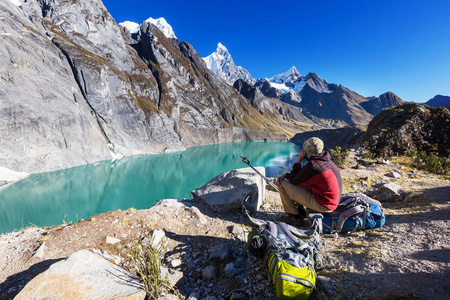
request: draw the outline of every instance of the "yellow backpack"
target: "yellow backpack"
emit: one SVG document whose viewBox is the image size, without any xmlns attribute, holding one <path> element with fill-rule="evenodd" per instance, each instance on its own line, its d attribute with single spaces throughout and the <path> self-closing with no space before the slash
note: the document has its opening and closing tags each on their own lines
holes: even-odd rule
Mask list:
<svg viewBox="0 0 450 300">
<path fill-rule="evenodd" d="M 293 234 L 286 224 L 281 222 L 277 223 L 267 222 L 267 224 L 260 225 L 257 230 L 260 236 L 265 238 L 265 264 L 271 276 L 272 281 L 276 288 L 277 297 L 280 299 L 306 299 L 311 295 L 316 283 L 316 267 L 321 268 L 322 262 L 318 254 L 320 244 L 318 235 L 316 234 L 310 238 L 305 240 Z"/>
</svg>

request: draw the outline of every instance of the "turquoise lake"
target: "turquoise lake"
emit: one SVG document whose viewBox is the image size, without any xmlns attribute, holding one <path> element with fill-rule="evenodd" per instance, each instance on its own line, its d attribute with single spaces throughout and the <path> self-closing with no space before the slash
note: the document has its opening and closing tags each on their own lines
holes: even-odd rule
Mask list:
<svg viewBox="0 0 450 300">
<path fill-rule="evenodd" d="M 144 209 L 163 198 L 192 199 L 191 191 L 201 186 L 219 174 L 234 169 L 248 167 L 241 161 L 241 155 L 247 157 L 254 166 L 265 166 L 268 178 L 283 172 L 283 166 L 290 169 L 301 149 L 296 144 L 281 142 L 239 142 L 195 147 L 179 152 L 163 154 L 127 157 L 113 163 L 109 160 L 58 171 L 31 175 L 27 178 L 0 189 L 0 234 L 35 225 L 40 227 L 73 222 L 104 212 L 121 209 L 125 210 L 131 208 Z"/>
</svg>

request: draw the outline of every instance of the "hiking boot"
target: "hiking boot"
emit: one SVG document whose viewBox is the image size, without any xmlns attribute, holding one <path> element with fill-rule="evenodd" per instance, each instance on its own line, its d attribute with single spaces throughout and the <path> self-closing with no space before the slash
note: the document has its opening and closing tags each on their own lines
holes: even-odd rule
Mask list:
<svg viewBox="0 0 450 300">
<path fill-rule="evenodd" d="M 307 213 L 305 207 L 303 206 L 298 206 L 298 211 L 299 211 L 298 215 L 303 219 L 307 217 Z"/>
<path fill-rule="evenodd" d="M 299 214 L 295 215 L 291 214 L 288 214 L 278 218 L 278 221 L 286 223 L 291 225 L 295 227 L 300 227 L 304 226 L 304 218 Z"/>
</svg>

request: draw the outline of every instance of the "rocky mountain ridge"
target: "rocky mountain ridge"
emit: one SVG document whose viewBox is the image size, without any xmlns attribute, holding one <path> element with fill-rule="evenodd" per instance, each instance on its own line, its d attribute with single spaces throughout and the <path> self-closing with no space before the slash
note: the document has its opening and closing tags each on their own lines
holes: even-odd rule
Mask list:
<svg viewBox="0 0 450 300">
<path fill-rule="evenodd" d="M 291 67 L 288 71 L 268 78 L 264 78 L 256 80 L 250 80 L 251 76 L 246 70 L 245 76 L 236 71 L 230 72 L 230 68 L 229 63 L 225 65 L 224 61 L 231 62 L 234 70 L 237 70 L 230 54 L 223 45 L 219 44 L 217 51 L 206 58 L 208 68 L 219 76 L 225 79 L 228 83 L 233 84 L 233 80 L 241 79 L 250 83 L 260 90 L 264 96 L 277 99 L 301 109 L 304 115 L 308 118 L 312 120 L 328 126 L 341 127 L 347 125 L 367 125 L 370 120 L 384 108 L 401 104 L 403 101 L 394 94 L 390 92 L 383 94 L 378 97 L 364 97 L 340 85 L 330 84 L 316 74 L 312 73 L 302 76 L 295 66 Z M 226 50 L 226 60 L 223 59 L 224 56 L 222 48 Z"/>
<path fill-rule="evenodd" d="M 0 2 L 2 16 L 0 23 L 4 29 L 0 46 L 1 59 L 0 106 L 2 141 L 0 145 L 0 165 L 9 169 L 31 173 L 60 169 L 123 155 L 134 155 L 179 150 L 195 145 L 246 140 L 284 140 L 294 132 L 319 125 L 307 119 L 287 119 L 279 111 L 284 111 L 285 104 L 265 99 L 252 104 L 223 80 L 207 69 L 203 60 L 188 43 L 169 38 L 150 22 L 144 22 L 137 34 L 132 34 L 125 28 L 118 26 L 100 1 L 70 1 L 52 0 L 44 1 L 33 0 L 15 5 L 9 1 Z"/>
</svg>

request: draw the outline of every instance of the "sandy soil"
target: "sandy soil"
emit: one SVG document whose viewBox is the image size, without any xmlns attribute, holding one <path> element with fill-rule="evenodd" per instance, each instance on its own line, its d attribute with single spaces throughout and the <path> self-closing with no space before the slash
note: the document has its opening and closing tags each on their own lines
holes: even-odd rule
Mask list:
<svg viewBox="0 0 450 300">
<path fill-rule="evenodd" d="M 251 227 L 239 212 L 217 215 L 200 203 L 193 203 L 193 207 L 158 206 L 143 210 L 134 210 L 107 212 L 73 224 L 42 228 L 30 228 L 0 236 L 0 299 L 12 299 L 31 279 L 48 268 L 53 263 L 64 258 L 81 249 L 100 250 L 113 261 L 127 269 L 134 270 L 128 255 L 133 241 L 148 237 L 156 229 L 164 229 L 168 240 L 165 264 L 183 272 L 188 279 L 181 291 L 186 295 L 197 291 L 203 300 L 207 295 L 214 295 L 219 299 L 237 298 L 238 293 L 245 299 L 275 299 L 273 286 L 268 278 L 263 262 L 251 256 L 246 249 L 246 236 Z M 369 190 L 371 185 L 383 181 L 395 181 L 408 193 L 408 198 L 401 202 L 387 202 L 383 204 L 386 212 L 386 224 L 383 228 L 347 235 L 323 234 L 321 255 L 324 261 L 324 269 L 318 272 L 320 281 L 312 299 L 356 299 L 360 298 L 387 299 L 450 299 L 450 238 L 449 234 L 450 216 L 450 182 L 431 176 L 408 171 L 399 164 L 392 163 L 388 165 L 381 164 L 368 168 L 342 170 L 346 186 Z M 232 250 L 236 273 L 231 275 L 225 273 L 211 281 L 204 280 L 202 274 L 212 248 L 220 244 L 228 244 Z M 265 202 L 257 217 L 274 220 L 283 214 L 278 194 L 267 189 Z M 402 172 L 403 176 L 397 180 L 383 176 L 394 170 Z M 106 236 L 118 238 L 121 242 L 114 245 L 106 243 Z M 245 229 L 240 233 L 230 233 L 233 226 Z"/>
</svg>

